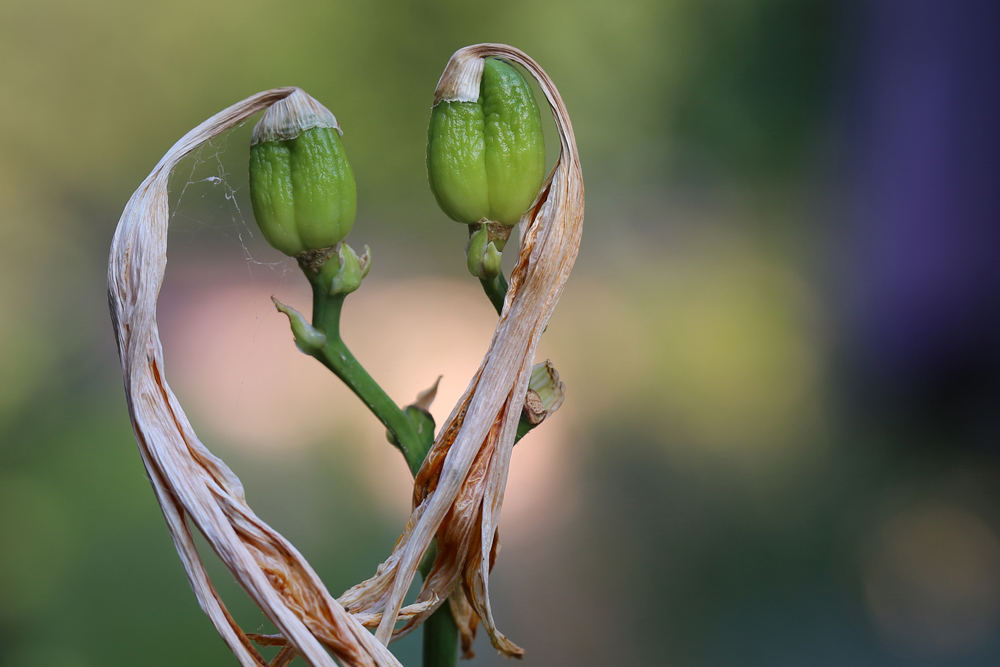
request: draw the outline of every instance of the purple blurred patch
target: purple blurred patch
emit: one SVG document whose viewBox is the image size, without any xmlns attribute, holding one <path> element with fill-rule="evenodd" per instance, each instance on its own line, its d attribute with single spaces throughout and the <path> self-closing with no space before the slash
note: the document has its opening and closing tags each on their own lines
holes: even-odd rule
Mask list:
<svg viewBox="0 0 1000 667">
<path fill-rule="evenodd" d="M 849 339 L 863 376 L 899 399 L 937 392 L 975 377 L 975 384 L 1000 385 L 1000 142 L 1000 1 L 877 0 L 867 7 L 869 23 L 857 101 L 858 121 L 854 136 L 856 217 L 851 223 L 844 266 L 849 302 Z"/>
</svg>

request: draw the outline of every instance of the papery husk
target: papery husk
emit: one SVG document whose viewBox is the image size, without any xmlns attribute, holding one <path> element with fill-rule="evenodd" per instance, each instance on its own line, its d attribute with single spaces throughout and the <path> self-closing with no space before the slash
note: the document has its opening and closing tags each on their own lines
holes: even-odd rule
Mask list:
<svg viewBox="0 0 1000 667">
<path fill-rule="evenodd" d="M 533 205 L 520 219 L 520 249 L 496 332 L 478 371 L 442 428 L 415 481 L 412 515 L 390 558 L 379 567 L 375 576 L 346 592 L 339 600 L 351 611 L 384 612 L 375 636 L 384 643 L 413 629 L 449 596 L 462 628 L 464 650 L 469 653 L 477 615 L 483 623 L 495 648 L 509 657 L 521 657 L 524 652 L 497 629 L 488 598 L 489 575 L 499 544 L 496 534 L 519 417 L 523 407 L 536 347 L 561 295 L 577 255 L 583 224 L 584 192 L 581 167 L 570 118 L 556 86 L 536 62 L 519 50 L 503 44 L 480 44 L 460 49 L 451 57 L 438 84 L 434 101 L 476 101 L 485 57 L 500 57 L 524 67 L 538 82 L 554 114 L 560 142 L 560 155 Z M 436 536 L 438 555 L 418 597 L 418 602 L 440 599 L 397 631 L 395 625 L 405 594 L 410 587 L 423 553 Z"/>
<path fill-rule="evenodd" d="M 199 440 L 167 383 L 156 319 L 156 301 L 165 271 L 169 214 L 167 185 L 171 170 L 191 151 L 272 104 L 299 92 L 296 88 L 279 88 L 254 95 L 222 111 L 189 132 L 170 149 L 131 197 L 122 215 L 112 243 L 109 265 L 109 302 L 120 355 L 129 410 L 141 456 L 189 580 L 201 606 L 242 665 L 260 667 L 268 664 L 230 615 L 210 581 L 196 549 L 188 521 L 196 526 L 235 578 L 288 641 L 274 664 L 286 664 L 298 653 L 313 667 L 335 667 L 326 646 L 342 665 L 362 667 L 397 667 L 401 663 L 331 596 L 312 568 L 292 545 L 255 515 L 247 504 L 240 481 L 222 461 L 209 452 Z"/>
</svg>

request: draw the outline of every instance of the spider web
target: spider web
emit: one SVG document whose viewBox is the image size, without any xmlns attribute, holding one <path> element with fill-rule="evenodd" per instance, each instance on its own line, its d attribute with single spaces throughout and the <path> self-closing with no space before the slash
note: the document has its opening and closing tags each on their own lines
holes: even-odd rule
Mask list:
<svg viewBox="0 0 1000 667">
<path fill-rule="evenodd" d="M 284 257 L 273 260 L 261 259 L 273 253 L 260 234 L 252 217 L 248 188 L 249 134 L 244 123 L 233 130 L 203 144 L 177 167 L 171 177 L 170 196 L 170 237 L 179 245 L 220 254 L 220 259 L 231 260 L 234 250 L 240 252 L 251 278 L 258 277 L 254 270 L 263 269 L 277 277 L 283 287 L 289 274 L 296 270 L 294 261 Z M 230 139 L 241 148 L 230 149 Z"/>
<path fill-rule="evenodd" d="M 295 260 L 282 255 L 269 246 L 254 222 L 249 197 L 248 175 L 250 132 L 244 123 L 201 146 L 177 166 L 172 174 L 168 191 L 170 210 L 168 238 L 170 260 L 183 268 L 192 267 L 207 271 L 213 279 L 230 281 L 234 279 L 233 269 L 241 264 L 247 269 L 242 280 L 261 287 L 260 293 L 282 298 L 300 273 Z M 237 406 L 241 401 L 252 359 L 256 353 L 257 339 L 264 322 L 277 311 L 268 300 L 266 312 L 258 311 L 256 327 L 243 366 L 243 375 L 234 399 Z M 184 281 L 184 277 L 168 270 L 165 282 Z"/>
</svg>

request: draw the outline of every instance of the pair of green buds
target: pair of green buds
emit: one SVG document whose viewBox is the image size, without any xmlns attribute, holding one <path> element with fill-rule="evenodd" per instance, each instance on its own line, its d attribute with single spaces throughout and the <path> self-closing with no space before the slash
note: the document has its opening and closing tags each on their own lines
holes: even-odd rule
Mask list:
<svg viewBox="0 0 1000 667">
<path fill-rule="evenodd" d="M 452 219 L 470 226 L 470 239 L 467 248 L 468 268 L 473 275 L 488 281 L 500 274 L 501 252 L 513 226 L 533 203 L 543 182 L 545 154 L 540 114 L 529 85 L 515 68 L 502 60 L 485 60 L 477 102 L 442 101 L 433 107 L 428 134 L 427 167 L 430 185 L 441 209 Z M 254 130 L 251 148 L 249 188 L 254 215 L 266 240 L 281 252 L 298 259 L 304 270 L 320 274 L 333 295 L 356 290 L 370 267 L 370 249 L 361 258 L 343 242 L 353 226 L 356 209 L 356 184 L 340 138 L 342 134 L 334 114 L 304 92 L 298 91 L 271 106 Z M 336 255 L 339 262 L 326 261 Z"/>
</svg>

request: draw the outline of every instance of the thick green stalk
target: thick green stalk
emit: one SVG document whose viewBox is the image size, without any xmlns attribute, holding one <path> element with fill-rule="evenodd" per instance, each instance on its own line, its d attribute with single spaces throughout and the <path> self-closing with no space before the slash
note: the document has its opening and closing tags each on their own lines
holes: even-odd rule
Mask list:
<svg viewBox="0 0 1000 667">
<path fill-rule="evenodd" d="M 454 667 L 457 663 L 459 633 L 451 613 L 449 604 L 445 602 L 423 624 L 423 639 L 422 662 L 423 667 Z"/>
<path fill-rule="evenodd" d="M 450 604 L 446 601 L 423 624 L 423 639 L 422 662 L 423 667 L 455 667 L 457 663 L 459 633 L 450 610 Z M 426 578 L 432 566 L 436 556 L 436 539 L 428 549 L 421 561 L 419 568 L 421 575 Z"/>
</svg>

